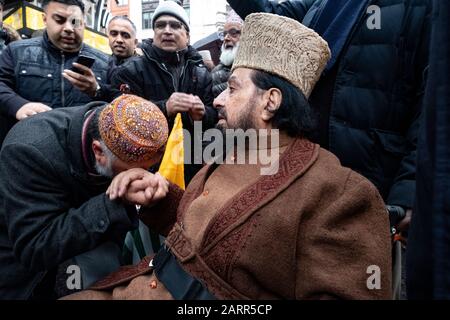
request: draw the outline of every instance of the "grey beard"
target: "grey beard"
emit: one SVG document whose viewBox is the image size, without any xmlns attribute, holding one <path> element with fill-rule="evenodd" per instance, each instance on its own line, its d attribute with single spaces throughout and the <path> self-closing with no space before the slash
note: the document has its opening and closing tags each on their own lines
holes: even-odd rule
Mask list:
<svg viewBox="0 0 450 320">
<path fill-rule="evenodd" d="M 239 45 L 237 45 L 231 49 L 224 49 L 223 45 L 222 48 L 222 52 L 220 58 L 220 62 L 226 66 L 231 66 L 233 63 L 236 56 Z"/>
<path fill-rule="evenodd" d="M 107 162 L 109 163 L 105 166 L 101 166 L 98 162 L 96 162 L 95 167 L 96 170 L 99 175 L 112 179 L 114 175 L 113 173 L 112 166 L 110 161 Z"/>
<path fill-rule="evenodd" d="M 100 165 L 96 160 L 95 167 L 95 168 L 98 174 L 105 177 L 113 179 L 114 175 L 112 167 L 113 162 L 116 158 L 115 156 L 109 149 L 103 141 L 99 141 L 102 147 L 102 149 L 106 156 L 107 160 L 106 166 L 104 166 Z"/>
</svg>

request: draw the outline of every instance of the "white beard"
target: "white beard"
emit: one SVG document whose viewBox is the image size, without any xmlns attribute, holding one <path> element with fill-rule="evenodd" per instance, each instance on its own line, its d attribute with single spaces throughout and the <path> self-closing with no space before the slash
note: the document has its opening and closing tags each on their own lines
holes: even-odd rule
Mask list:
<svg viewBox="0 0 450 320">
<path fill-rule="evenodd" d="M 102 166 L 97 162 L 96 161 L 95 168 L 98 174 L 104 177 L 113 179 L 114 175 L 112 168 L 112 164 L 108 161 L 108 163 L 106 166 Z"/>
<path fill-rule="evenodd" d="M 113 166 L 113 162 L 116 158 L 114 154 L 107 148 L 106 144 L 102 141 L 100 141 L 100 143 L 102 147 L 103 152 L 106 154 L 107 162 L 105 166 L 100 165 L 96 160 L 95 167 L 95 168 L 98 174 L 105 177 L 113 179 L 112 178 L 114 177 Z"/>
<path fill-rule="evenodd" d="M 226 66 L 231 66 L 233 63 L 237 53 L 239 46 L 239 44 L 236 45 L 236 46 L 231 49 L 225 49 L 223 44 L 222 46 L 222 52 L 220 58 L 220 62 Z"/>
</svg>

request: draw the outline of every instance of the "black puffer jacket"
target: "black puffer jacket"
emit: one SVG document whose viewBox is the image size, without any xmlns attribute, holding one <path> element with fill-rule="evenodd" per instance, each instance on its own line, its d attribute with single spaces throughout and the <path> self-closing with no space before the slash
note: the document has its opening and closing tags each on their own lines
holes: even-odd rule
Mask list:
<svg viewBox="0 0 450 320">
<path fill-rule="evenodd" d="M 419 136 L 418 150 L 417 193 L 416 204 L 409 233 L 406 263 L 406 271 L 407 295 L 409 300 L 450 300 L 450 266 L 449 262 L 450 252 L 450 152 L 450 71 L 450 1 L 433 0 L 433 29 L 430 47 L 430 60 L 429 77 L 425 97 L 424 121 Z"/>
<path fill-rule="evenodd" d="M 371 14 L 365 14 L 355 26 L 333 70 L 321 78 L 310 99 L 313 106 L 321 112 L 319 134 L 315 139 L 339 157 L 343 165 L 352 168 L 367 177 L 377 186 L 387 203 L 410 208 L 414 205 L 417 139 L 423 92 L 428 61 L 428 49 L 431 7 L 429 0 L 372 0 L 369 5 L 377 5 L 381 10 L 381 30 L 370 30 L 366 23 Z M 269 12 L 291 17 L 301 22 L 310 21 L 318 11 L 318 7 L 322 0 L 307 0 L 278 2 L 263 0 L 228 0 L 234 10 L 243 17 L 253 12 Z M 324 110 L 323 106 L 329 104 L 328 110 Z"/>
<path fill-rule="evenodd" d="M 16 121 L 15 115 L 22 106 L 30 102 L 39 102 L 45 104 L 54 109 L 64 107 L 80 106 L 92 101 L 91 97 L 75 88 L 69 81 L 63 78 L 62 71 L 71 68 L 73 63 L 80 54 L 86 55 L 95 58 L 95 62 L 92 68 L 100 84 L 106 83 L 108 63 L 108 56 L 101 52 L 83 43 L 81 50 L 75 53 L 65 53 L 56 48 L 49 40 L 46 33 L 45 36 L 13 42 L 4 50 L 0 57 L 0 115 L 5 125 L 12 126 Z M 5 136 L 0 136 L 0 145 L 3 140 Z"/>
<path fill-rule="evenodd" d="M 92 101 L 91 97 L 75 88 L 62 76 L 62 70 L 71 68 L 78 55 L 83 54 L 96 58 L 92 69 L 100 83 L 105 83 L 108 64 L 108 56 L 84 43 L 79 53 L 63 53 L 52 45 L 45 33 L 43 37 L 14 42 L 7 47 L 1 56 L 0 61 L 0 112 L 14 117 L 17 111 L 25 104 L 29 102 L 41 102 L 53 108 L 80 106 Z"/>
<path fill-rule="evenodd" d="M 226 90 L 228 85 L 227 83 L 230 76 L 231 68 L 231 66 L 227 66 L 221 63 L 220 63 L 212 70 L 211 74 L 213 83 L 213 85 L 212 89 L 214 97 L 216 97 L 221 93 Z"/>
<path fill-rule="evenodd" d="M 167 117 L 166 106 L 166 102 L 174 92 L 181 92 L 196 95 L 201 99 L 205 106 L 206 110 L 202 123 L 202 129 L 205 130 L 214 127 L 217 122 L 217 112 L 212 106 L 213 100 L 211 75 L 203 63 L 202 58 L 194 48 L 189 47 L 184 53 L 180 79 L 174 79 L 167 66 L 167 62 L 163 62 L 167 57 L 162 58 L 157 49 L 151 43 L 147 43 L 141 47 L 145 55 L 132 58 L 124 64 L 118 67 L 113 76 L 111 81 L 113 88 L 117 89 L 124 85 L 128 85 L 131 93 L 139 96 L 151 101 L 157 105 Z M 202 146 L 202 142 L 195 139 L 202 137 L 193 136 L 194 128 L 194 123 L 188 113 L 182 113 L 183 128 L 191 133 L 191 150 L 194 150 L 194 144 Z M 185 177 L 186 185 L 201 167 L 201 159 L 197 159 L 197 165 L 185 165 Z M 194 152 L 191 152 L 191 159 L 187 158 L 189 153 L 185 153 L 187 163 L 194 163 Z M 172 128 L 174 119 L 169 118 L 169 127 Z M 169 58 L 176 58 L 177 53 L 173 53 L 174 56 Z"/>
</svg>

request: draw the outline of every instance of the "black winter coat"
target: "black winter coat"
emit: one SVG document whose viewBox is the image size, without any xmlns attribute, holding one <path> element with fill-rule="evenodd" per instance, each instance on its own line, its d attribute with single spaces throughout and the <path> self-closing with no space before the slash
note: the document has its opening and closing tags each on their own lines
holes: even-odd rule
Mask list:
<svg viewBox="0 0 450 320">
<path fill-rule="evenodd" d="M 407 286 L 409 299 L 431 299 L 446 300 L 450 299 L 450 147 L 450 11 L 450 1 L 434 0 L 433 5 L 433 27 L 430 51 L 430 66 L 428 74 L 428 81 L 425 98 L 424 122 L 419 136 L 418 153 L 417 184 L 417 196 L 408 239 L 407 262 Z"/>
<path fill-rule="evenodd" d="M 63 53 L 48 40 L 48 36 L 44 33 L 45 36 L 13 42 L 5 49 L 0 57 L 0 115 L 12 125 L 16 122 L 15 115 L 22 106 L 29 102 L 39 102 L 45 104 L 54 109 L 64 107 L 80 106 L 92 101 L 91 97 L 75 88 L 69 81 L 63 78 L 62 73 L 64 69 L 70 69 L 73 63 L 80 54 L 87 55 L 96 59 L 92 69 L 100 84 L 106 83 L 108 64 L 108 56 L 84 43 L 79 53 Z M 4 137 L 0 137 L 0 142 Z"/>
<path fill-rule="evenodd" d="M 228 80 L 230 76 L 231 70 L 231 66 L 225 66 L 224 64 L 220 63 L 212 70 L 211 74 L 213 84 L 212 91 L 215 98 L 228 88 Z"/>
<path fill-rule="evenodd" d="M 369 4 L 381 7 L 381 30 L 370 30 L 366 23 L 371 14 L 364 15 L 354 28 L 334 68 L 319 81 L 310 99 L 312 106 L 321 112 L 319 124 L 319 131 L 315 140 L 338 156 L 343 165 L 361 173 L 375 184 L 387 203 L 412 208 L 415 192 L 416 154 L 418 130 L 422 107 L 422 102 L 428 59 L 428 49 L 431 6 L 429 0 L 374 0 Z M 253 12 L 269 12 L 291 17 L 301 22 L 310 21 L 318 11 L 317 9 L 322 0 L 307 0 L 278 2 L 263 0 L 228 0 L 234 10 L 243 17 Z M 324 113 L 322 108 L 328 103 L 329 107 Z"/>
<path fill-rule="evenodd" d="M 184 63 L 178 86 L 177 87 L 172 75 L 168 70 L 167 66 L 161 60 L 157 52 L 151 44 L 148 43 L 142 47 L 144 55 L 132 58 L 124 64 L 118 67 L 115 72 L 111 81 L 113 88 L 119 89 L 124 84 L 128 85 L 131 93 L 139 96 L 151 101 L 157 105 L 167 117 L 166 107 L 165 105 L 167 101 L 174 92 L 182 92 L 199 96 L 205 106 L 206 110 L 205 115 L 202 121 L 202 129 L 206 130 L 214 127 L 217 122 L 217 112 L 212 106 L 213 101 L 211 76 L 203 62 L 202 58 L 194 48 L 189 47 L 184 56 Z M 183 128 L 191 133 L 191 150 L 194 150 L 194 144 L 202 146 L 201 137 L 193 135 L 194 129 L 194 123 L 188 113 L 182 113 Z M 185 165 L 185 179 L 186 185 L 202 166 L 201 164 Z M 185 161 L 191 163 L 201 163 L 201 159 L 194 159 L 194 152 L 191 153 L 191 157 L 187 159 L 189 153 L 185 152 Z M 168 118 L 170 130 L 173 126 L 173 119 Z"/>
<path fill-rule="evenodd" d="M 38 286 L 46 287 L 42 283 L 44 277 L 52 274 L 59 265 L 68 259 L 93 249 L 107 241 L 112 241 L 122 245 L 126 232 L 137 227 L 137 214 L 120 203 L 111 201 L 104 193 L 112 180 L 88 174 L 83 161 L 81 144 L 82 128 L 86 112 L 97 104 L 93 103 L 84 107 L 76 108 L 63 108 L 36 115 L 20 122 L 12 128 L 4 143 L 0 155 L 0 299 L 20 299 L 37 298 L 35 290 Z M 49 291 L 39 293 L 49 295 Z"/>
</svg>

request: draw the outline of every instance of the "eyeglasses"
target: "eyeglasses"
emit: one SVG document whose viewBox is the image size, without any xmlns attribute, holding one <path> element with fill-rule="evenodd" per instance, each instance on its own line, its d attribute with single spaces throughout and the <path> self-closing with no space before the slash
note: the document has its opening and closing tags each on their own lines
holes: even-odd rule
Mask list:
<svg viewBox="0 0 450 320">
<path fill-rule="evenodd" d="M 169 25 L 170 29 L 175 30 L 180 30 L 183 26 L 184 25 L 180 22 L 176 21 L 158 21 L 156 22 L 155 23 L 155 29 L 159 30 L 163 30 L 166 29 L 167 25 Z"/>
<path fill-rule="evenodd" d="M 223 32 L 219 33 L 219 36 L 223 39 L 228 35 L 230 35 L 230 37 L 234 38 L 240 35 L 241 34 L 241 30 L 238 30 L 233 28 L 226 31 L 225 29 Z"/>
</svg>

